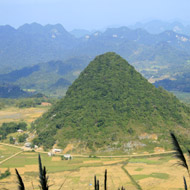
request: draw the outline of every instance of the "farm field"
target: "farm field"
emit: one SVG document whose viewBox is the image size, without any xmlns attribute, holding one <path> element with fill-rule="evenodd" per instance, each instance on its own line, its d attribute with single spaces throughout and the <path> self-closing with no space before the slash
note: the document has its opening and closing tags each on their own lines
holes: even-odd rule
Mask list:
<svg viewBox="0 0 190 190">
<path fill-rule="evenodd" d="M 184 189 L 183 175 L 184 176 L 188 179 L 187 171 L 183 168 L 180 166 L 176 165 L 177 161 L 172 157 L 168 156 L 164 157 L 157 157 L 149 158 L 131 159 L 125 168 L 126 168 L 135 181 L 140 185 L 143 190 L 177 190 Z"/>
<path fill-rule="evenodd" d="M 12 155 L 16 154 L 16 153 L 20 152 L 20 149 L 18 148 L 16 148 L 8 146 L 4 146 L 0 144 L 0 163 L 1 161 L 6 159 Z"/>
<path fill-rule="evenodd" d="M 46 107 L 41 106 L 37 107 L 27 108 L 23 108 L 11 107 L 5 108 L 1 110 L 0 111 L 0 125 L 5 122 L 15 122 L 24 121 L 28 123 L 30 123 L 39 117 L 45 112 L 46 112 L 49 107 Z"/>
<path fill-rule="evenodd" d="M 142 190 L 154 190 L 163 189 L 172 190 L 183 189 L 183 176 L 186 176 L 186 171 L 181 167 L 174 165 L 177 161 L 171 156 L 164 156 L 132 158 L 107 158 L 109 157 L 101 158 L 80 158 L 74 157 L 73 160 L 61 160 L 61 156 L 50 157 L 46 154 L 41 154 L 42 162 L 46 167 L 48 172 L 49 180 L 50 190 L 58 190 L 62 184 L 62 189 L 67 190 L 71 189 L 75 190 L 93 190 L 94 178 L 95 174 L 99 180 L 102 187 L 103 187 L 104 171 L 108 169 L 108 190 L 116 190 L 123 185 L 126 189 L 135 190 L 139 189 L 138 183 Z M 10 169 L 12 175 L 4 179 L 0 180 L 0 189 L 15 189 L 17 185 L 16 180 L 15 169 L 16 167 L 23 178 L 27 189 L 39 189 L 38 184 L 38 154 L 34 152 L 23 152 L 0 165 L 0 171 L 3 172 L 8 168 Z"/>
</svg>

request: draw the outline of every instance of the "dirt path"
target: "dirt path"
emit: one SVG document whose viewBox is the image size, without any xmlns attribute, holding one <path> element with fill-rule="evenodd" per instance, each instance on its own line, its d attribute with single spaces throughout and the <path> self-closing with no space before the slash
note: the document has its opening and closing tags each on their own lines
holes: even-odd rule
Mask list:
<svg viewBox="0 0 190 190">
<path fill-rule="evenodd" d="M 158 155 L 159 157 L 159 155 L 170 154 L 174 153 L 176 151 L 165 151 L 167 152 L 154 153 L 142 154 L 138 154 L 124 155 L 110 156 L 98 156 L 96 157 L 103 158 L 113 158 L 111 157 L 116 158 L 133 158 L 137 157 L 150 156 Z M 84 157 L 85 158 L 90 156 L 87 155 L 76 155 L 72 154 L 72 156 L 79 157 Z"/>
<path fill-rule="evenodd" d="M 22 147 L 10 144 L 2 143 L 0 143 L 0 145 L 8 146 L 20 149 L 22 149 Z"/>
<path fill-rule="evenodd" d="M 0 162 L 0 164 L 1 164 L 16 156 L 22 153 L 24 151 L 19 151 L 21 152 L 18 152 L 15 154 L 7 158 Z"/>
<path fill-rule="evenodd" d="M 160 155 L 171 154 L 175 152 L 176 151 L 164 151 L 166 152 L 155 153 L 139 154 L 124 155 L 110 156 L 98 156 L 96 157 L 103 158 L 113 158 L 111 157 L 116 158 L 133 158 L 137 157 L 150 156 L 158 155 L 158 156 Z M 16 148 L 23 149 L 23 147 L 13 145 L 4 143 L 0 143 L 0 145 L 3 145 L 12 147 Z M 76 157 L 87 158 L 90 156 L 88 155 L 78 155 L 72 154 L 72 156 Z M 35 152 L 40 153 L 44 153 L 42 154 L 47 153 L 45 154 L 49 153 L 44 151 L 39 151 L 35 150 Z M 61 155 L 65 155 L 63 154 L 58 154 Z"/>
</svg>

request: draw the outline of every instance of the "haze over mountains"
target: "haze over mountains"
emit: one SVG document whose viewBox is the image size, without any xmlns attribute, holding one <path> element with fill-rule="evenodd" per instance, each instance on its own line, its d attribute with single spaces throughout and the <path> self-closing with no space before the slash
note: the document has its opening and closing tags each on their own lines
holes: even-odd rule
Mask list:
<svg viewBox="0 0 190 190">
<path fill-rule="evenodd" d="M 92 33 L 84 30 L 68 32 L 67 32 L 61 24 L 43 26 L 34 22 L 33 24 L 26 24 L 16 29 L 10 26 L 0 26 L 0 64 L 1 68 L 0 73 L 0 82 L 14 84 L 18 85 L 22 88 L 31 88 L 40 91 L 50 89 L 59 79 L 63 78 L 71 83 L 95 56 L 109 51 L 113 51 L 119 54 L 129 61 L 139 71 L 147 78 L 153 81 L 152 82 L 166 78 L 171 79 L 177 79 L 176 76 L 181 76 L 184 72 L 189 72 L 190 70 L 189 62 L 190 58 L 190 37 L 187 35 L 176 33 L 172 27 L 177 23 L 171 24 L 170 28 L 165 22 L 165 29 L 173 29 L 157 34 L 152 34 L 143 29 L 131 29 L 127 27 L 113 28 L 109 28 L 102 32 L 96 32 Z M 138 25 L 143 28 L 147 29 L 151 24 L 157 28 L 164 24 L 157 21 L 146 25 Z M 47 74 L 54 79 L 50 82 L 47 78 Z M 37 78 L 41 83 L 33 80 Z M 51 69 L 49 69 L 49 63 L 51 63 Z M 57 61 L 59 62 L 59 66 L 57 66 Z M 185 31 L 181 29 L 180 32 Z M 66 61 L 68 64 L 64 65 Z"/>
<path fill-rule="evenodd" d="M 175 32 L 183 34 L 190 35 L 190 24 L 186 25 L 178 21 L 171 22 L 167 22 L 158 20 L 154 20 L 147 22 L 143 23 L 139 22 L 135 24 L 130 26 L 130 28 L 134 29 L 141 28 L 146 30 L 151 33 L 156 34 L 163 32 L 167 30 L 171 30 Z"/>
</svg>

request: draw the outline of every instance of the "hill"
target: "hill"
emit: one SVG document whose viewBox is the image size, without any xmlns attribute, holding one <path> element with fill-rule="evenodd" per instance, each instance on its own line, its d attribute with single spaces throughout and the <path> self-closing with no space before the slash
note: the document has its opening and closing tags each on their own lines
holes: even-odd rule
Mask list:
<svg viewBox="0 0 190 190">
<path fill-rule="evenodd" d="M 62 96 L 63 91 L 67 91 L 66 90 L 71 83 L 78 75 L 84 68 L 87 64 L 90 58 L 86 57 L 82 57 L 78 58 L 74 57 L 64 61 L 50 61 L 45 63 L 41 63 L 31 66 L 25 67 L 21 69 L 15 70 L 11 72 L 4 74 L 0 74 L 0 82 L 9 83 L 13 84 L 11 85 L 16 85 L 23 89 L 26 89 L 47 94 L 47 95 Z M 60 90 L 62 92 L 57 92 Z"/>
<path fill-rule="evenodd" d="M 0 83 L 0 98 L 18 98 L 31 96 L 32 94 L 26 92 L 21 89 L 20 88 L 19 86 L 6 83 Z"/>
<path fill-rule="evenodd" d="M 33 127 L 37 130 L 38 137 L 34 139 L 34 143 L 49 148 L 56 143 L 63 148 L 68 144 L 75 144 L 75 151 L 77 151 L 77 147 L 86 147 L 92 150 L 109 150 L 114 151 L 120 149 L 127 151 L 135 144 L 136 147 L 148 146 L 149 142 L 138 142 L 138 136 L 143 133 L 157 133 L 162 143 L 170 129 L 176 130 L 180 127 L 185 127 L 189 126 L 189 117 L 190 109 L 183 105 L 175 96 L 160 88 L 156 88 L 151 84 L 125 60 L 115 53 L 106 53 L 96 57 L 87 67 L 69 88 L 64 98 L 55 105 L 41 118 L 36 121 Z M 151 146 L 158 146 L 158 142 Z"/>
<path fill-rule="evenodd" d="M 189 84 L 190 78 L 190 73 L 188 72 L 185 73 L 185 72 L 180 75 L 174 76 L 176 77 L 172 80 L 168 79 L 164 79 L 159 81 L 157 81 L 153 84 L 157 87 L 161 86 L 165 89 L 171 91 L 172 91 L 188 92 L 189 93 L 190 91 L 190 82 Z"/>
</svg>

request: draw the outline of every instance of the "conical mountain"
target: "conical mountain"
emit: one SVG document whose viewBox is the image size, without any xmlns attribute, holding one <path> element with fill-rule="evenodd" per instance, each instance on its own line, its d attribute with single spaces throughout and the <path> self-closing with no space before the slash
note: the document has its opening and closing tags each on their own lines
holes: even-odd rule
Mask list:
<svg viewBox="0 0 190 190">
<path fill-rule="evenodd" d="M 152 85 L 125 60 L 115 53 L 110 52 L 96 57 L 79 76 L 67 91 L 66 96 L 55 105 L 41 118 L 36 121 L 34 126 L 37 130 L 38 137 L 33 141 L 38 144 L 42 144 L 46 147 L 52 146 L 55 142 L 59 145 L 63 147 L 70 143 L 93 149 L 109 147 L 121 148 L 132 139 L 136 139 L 141 133 L 156 133 L 162 137 L 171 130 L 175 130 L 174 126 L 183 127 L 188 127 L 189 120 L 188 116 L 190 110 L 184 105 L 174 96 L 161 88 L 157 88 Z"/>
</svg>

